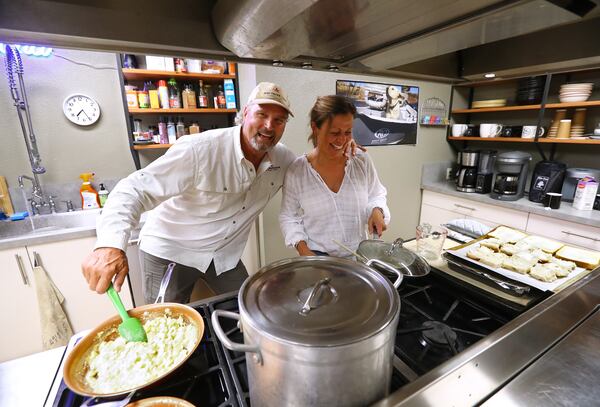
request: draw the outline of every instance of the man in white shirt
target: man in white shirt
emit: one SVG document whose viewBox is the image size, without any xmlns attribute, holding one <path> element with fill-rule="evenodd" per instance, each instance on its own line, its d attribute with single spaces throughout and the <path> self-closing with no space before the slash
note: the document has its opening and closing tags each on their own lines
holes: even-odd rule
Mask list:
<svg viewBox="0 0 600 407">
<path fill-rule="evenodd" d="M 164 301 L 188 303 L 195 282 L 201 278 L 218 294 L 238 289 L 248 274 L 240 259 L 253 221 L 282 186 L 286 169 L 296 156 L 286 147 L 278 143 L 284 132 L 289 115 L 293 115 L 287 98 L 280 87 L 272 83 L 262 82 L 255 88 L 242 112 L 242 126 L 212 130 L 183 137 L 170 148 L 165 155 L 119 182 L 110 195 L 97 226 L 97 240 L 94 251 L 82 262 L 82 270 L 91 290 L 104 294 L 113 279 L 115 288 L 119 291 L 129 269 L 125 253 L 131 230 L 138 225 L 142 212 L 150 211 L 140 234 L 140 243 L 144 282 L 143 290 L 146 302 L 153 302 L 157 296 L 160 282 L 170 261 L 176 263 Z"/>
</svg>

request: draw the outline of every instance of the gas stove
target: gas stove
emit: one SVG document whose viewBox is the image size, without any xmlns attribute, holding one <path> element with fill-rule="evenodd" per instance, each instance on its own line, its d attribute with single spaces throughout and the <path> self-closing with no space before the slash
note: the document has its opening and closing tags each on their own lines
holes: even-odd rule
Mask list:
<svg viewBox="0 0 600 407">
<path fill-rule="evenodd" d="M 390 389 L 392 393 L 450 359 L 502 326 L 518 315 L 518 311 L 487 300 L 489 296 L 466 289 L 464 283 L 460 283 L 441 271 L 433 269 L 429 276 L 404 280 L 399 290 L 401 301 L 401 312 L 395 342 L 394 370 Z M 160 384 L 137 392 L 131 400 L 136 400 L 160 395 L 179 397 L 199 406 L 250 406 L 249 391 L 245 354 L 231 351 L 223 347 L 215 337 L 209 317 L 216 308 L 238 312 L 237 292 L 190 304 L 202 315 L 206 328 L 201 344 L 194 354 L 176 373 Z M 66 387 L 60 376 L 61 365 L 52 390 L 49 395 L 45 406 L 78 406 L 87 399 L 77 395 Z M 243 342 L 243 335 L 233 320 L 222 319 L 223 330 L 234 342 Z"/>
</svg>

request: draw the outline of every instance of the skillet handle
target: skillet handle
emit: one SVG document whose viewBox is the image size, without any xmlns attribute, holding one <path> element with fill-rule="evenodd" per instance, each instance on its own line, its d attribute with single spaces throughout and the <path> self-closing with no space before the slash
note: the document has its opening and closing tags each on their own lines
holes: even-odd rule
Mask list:
<svg viewBox="0 0 600 407">
<path fill-rule="evenodd" d="M 366 260 L 365 264 L 370 267 L 373 263 L 374 264 L 381 267 L 390 272 L 398 276 L 398 277 L 394 283 L 393 281 L 393 286 L 397 289 L 398 289 L 403 279 L 404 275 L 398 270 L 394 267 L 388 263 L 380 260 L 378 259 L 371 259 L 367 261 Z"/>
<path fill-rule="evenodd" d="M 227 349 L 240 352 L 254 352 L 253 359 L 255 363 L 262 364 L 262 356 L 259 347 L 254 345 L 232 342 L 222 328 L 219 321 L 219 317 L 223 317 L 237 320 L 238 322 L 240 319 L 240 315 L 231 311 L 221 310 L 215 310 L 211 316 L 211 320 L 216 336 Z"/>
</svg>

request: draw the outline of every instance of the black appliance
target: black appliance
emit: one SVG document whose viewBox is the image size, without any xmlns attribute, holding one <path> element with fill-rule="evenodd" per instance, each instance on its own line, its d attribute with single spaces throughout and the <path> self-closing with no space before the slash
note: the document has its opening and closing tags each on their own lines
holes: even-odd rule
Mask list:
<svg viewBox="0 0 600 407">
<path fill-rule="evenodd" d="M 493 188 L 490 197 L 494 199 L 509 201 L 515 201 L 524 196 L 525 184 L 527 180 L 528 164 L 532 157 L 530 154 L 518 151 L 501 153 L 497 156 L 495 166 L 496 170 L 494 180 Z"/>
<path fill-rule="evenodd" d="M 458 160 L 459 164 L 459 168 L 456 181 L 456 189 L 461 192 L 476 192 L 476 186 L 477 180 L 479 151 L 466 150 L 459 152 Z"/>
<path fill-rule="evenodd" d="M 556 161 L 540 161 L 535 166 L 531 180 L 529 191 L 529 200 L 538 203 L 542 202 L 545 194 L 550 192 L 555 193 L 560 193 L 562 188 L 567 166 L 563 163 Z"/>
<path fill-rule="evenodd" d="M 486 291 L 453 277 L 447 273 L 433 268 L 428 276 L 412 279 L 406 278 L 399 289 L 401 301 L 401 312 L 395 342 L 394 370 L 389 392 L 393 392 L 446 361 L 502 326 L 534 304 L 525 306 L 510 304 Z M 199 347 L 180 369 L 161 383 L 139 391 L 133 396 L 132 401 L 157 396 L 179 397 L 199 406 L 250 406 L 245 354 L 231 351 L 223 347 L 214 335 L 210 317 L 215 308 L 239 312 L 237 292 L 212 298 L 207 301 L 189 304 L 201 313 L 205 324 L 205 333 Z M 55 379 L 58 391 L 50 391 L 45 405 L 56 407 L 61 406 L 79 406 L 88 398 L 73 394 L 61 380 L 62 364 Z M 230 339 L 243 343 L 243 336 L 234 320 L 222 319 L 223 328 Z"/>
<path fill-rule="evenodd" d="M 484 194 L 490 193 L 492 188 L 493 178 L 494 165 L 496 157 L 496 151 L 490 150 L 483 150 L 479 152 L 478 169 L 476 183 L 476 192 Z"/>
</svg>

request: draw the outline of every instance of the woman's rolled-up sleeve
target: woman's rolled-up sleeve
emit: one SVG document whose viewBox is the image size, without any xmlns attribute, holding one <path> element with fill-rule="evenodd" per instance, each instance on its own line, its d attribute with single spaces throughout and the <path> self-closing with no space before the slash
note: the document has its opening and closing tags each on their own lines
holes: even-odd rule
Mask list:
<svg viewBox="0 0 600 407">
<path fill-rule="evenodd" d="M 369 156 L 365 154 L 366 169 L 368 185 L 368 193 L 367 216 L 370 216 L 374 208 L 382 208 L 384 215 L 384 220 L 387 226 L 392 218 L 387 204 L 387 191 L 380 181 L 373 163 Z"/>
<path fill-rule="evenodd" d="M 299 174 L 294 170 L 298 166 L 291 165 L 286 174 L 282 191 L 282 201 L 279 219 L 280 227 L 287 247 L 294 247 L 299 242 L 303 240 L 308 242 L 308 238 L 303 224 L 302 213 L 302 208 L 299 199 Z"/>
</svg>

